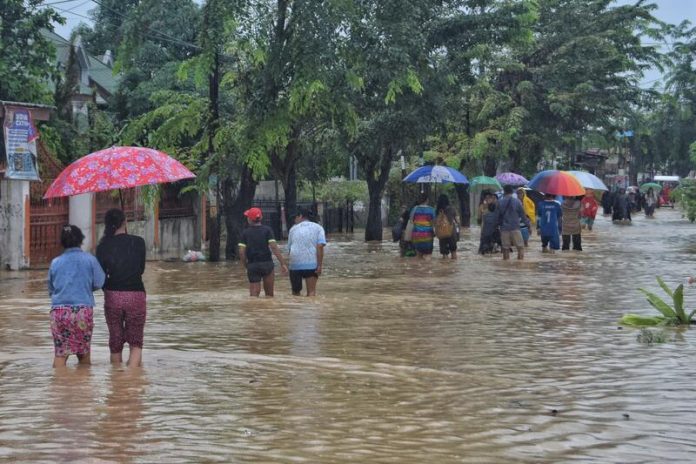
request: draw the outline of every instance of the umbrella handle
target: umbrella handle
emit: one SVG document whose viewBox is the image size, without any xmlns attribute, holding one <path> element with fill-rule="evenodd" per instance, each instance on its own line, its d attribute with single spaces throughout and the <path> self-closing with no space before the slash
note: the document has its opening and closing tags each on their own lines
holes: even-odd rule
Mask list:
<svg viewBox="0 0 696 464">
<path fill-rule="evenodd" d="M 121 211 L 123 211 L 125 217 L 126 214 L 122 192 L 122 189 L 118 189 Z M 128 232 L 127 227 L 127 217 L 125 220 L 125 230 L 126 234 Z"/>
</svg>

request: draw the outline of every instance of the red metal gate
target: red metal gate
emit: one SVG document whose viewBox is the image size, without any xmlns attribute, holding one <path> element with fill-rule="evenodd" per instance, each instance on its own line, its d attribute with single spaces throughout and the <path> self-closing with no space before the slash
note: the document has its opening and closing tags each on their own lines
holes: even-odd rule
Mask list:
<svg viewBox="0 0 696 464">
<path fill-rule="evenodd" d="M 69 222 L 69 201 L 67 197 L 44 200 L 43 195 L 54 179 L 62 170 L 62 166 L 50 156 L 43 144 L 40 140 L 37 147 L 43 182 L 31 183 L 29 214 L 30 219 L 29 226 L 29 250 L 30 266 L 35 267 L 41 267 L 50 264 L 51 260 L 62 252 L 60 241 L 61 228 Z"/>
<path fill-rule="evenodd" d="M 67 198 L 59 198 L 50 200 L 32 199 L 30 205 L 30 263 L 32 267 L 43 266 L 49 264 L 51 260 L 62 252 L 62 247 L 60 243 L 61 228 L 69 222 L 69 210 Z"/>
</svg>

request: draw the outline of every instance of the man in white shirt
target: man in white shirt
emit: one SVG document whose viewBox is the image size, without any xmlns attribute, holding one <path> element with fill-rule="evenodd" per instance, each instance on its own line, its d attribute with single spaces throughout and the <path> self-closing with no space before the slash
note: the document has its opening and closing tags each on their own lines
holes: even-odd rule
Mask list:
<svg viewBox="0 0 696 464">
<path fill-rule="evenodd" d="M 295 225 L 290 229 L 288 239 L 289 263 L 289 273 L 293 295 L 300 295 L 303 287 L 303 279 L 306 280 L 307 290 L 307 296 L 315 296 L 317 282 L 322 270 L 323 255 L 326 242 L 324 229 L 319 224 L 309 221 L 309 211 L 300 207 L 295 215 Z"/>
</svg>

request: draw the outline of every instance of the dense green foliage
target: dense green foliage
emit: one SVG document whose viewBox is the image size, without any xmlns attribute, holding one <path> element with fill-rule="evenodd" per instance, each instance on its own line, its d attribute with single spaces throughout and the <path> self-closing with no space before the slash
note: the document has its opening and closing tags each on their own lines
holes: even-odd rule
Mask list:
<svg viewBox="0 0 696 464">
<path fill-rule="evenodd" d="M 692 179 L 683 179 L 681 182 L 679 187 L 671 192 L 672 200 L 682 205 L 685 217 L 692 223 L 696 221 L 696 180 Z"/>
<path fill-rule="evenodd" d="M 49 79 L 56 77 L 58 70 L 55 60 L 55 51 L 53 45 L 41 34 L 41 29 L 53 29 L 53 22 L 63 23 L 63 19 L 53 9 L 41 7 L 43 0 L 0 0 L 0 100 L 51 104 L 50 92 L 46 85 Z"/>
<path fill-rule="evenodd" d="M 401 174 L 395 162 L 402 156 L 411 168 L 423 161 L 443 162 L 470 175 L 492 174 L 501 169 L 533 174 L 541 162 L 560 161 L 566 167 L 572 154 L 589 146 L 614 147 L 620 144 L 633 153 L 632 171 L 687 174 L 696 164 L 696 30 L 688 23 L 670 26 L 653 19 L 654 5 L 642 0 L 620 7 L 610 0 L 343 0 L 99 0 L 91 13 L 95 23 L 77 29 L 89 51 L 98 57 L 108 50 L 115 54 L 119 88 L 107 107 L 96 111 L 86 127 L 76 127 L 67 104 L 76 83 L 70 64 L 56 76 L 49 46 L 40 39 L 39 29 L 58 17 L 49 8 L 37 9 L 38 1 L 3 0 L 0 99 L 14 94 L 16 99 L 52 102 L 41 82 L 54 78 L 56 115 L 45 131 L 45 138 L 64 161 L 115 142 L 159 147 L 183 161 L 198 173 L 198 188 L 220 204 L 228 234 L 233 239 L 258 181 L 269 178 L 281 182 L 289 213 L 295 206 L 299 189 L 342 197 L 351 193 L 325 190 L 331 177 L 349 177 L 349 165 L 355 165 L 367 188 L 368 218 L 365 239 L 382 239 L 380 203 L 385 192 L 405 198 L 391 203 L 398 208 L 418 190 L 398 185 Z M 642 89 L 639 84 L 649 66 L 663 69 L 667 78 L 663 91 Z M 24 78 L 9 74 L 8 59 L 20 55 L 20 43 L 32 51 L 20 57 Z M 635 136 L 617 142 L 616 132 L 633 129 Z M 228 241 L 227 257 L 235 257 L 234 241 Z M 220 215 L 210 225 L 217 235 Z M 466 198 L 466 190 L 457 188 L 459 200 Z M 672 43 L 665 51 L 654 44 Z"/>
</svg>

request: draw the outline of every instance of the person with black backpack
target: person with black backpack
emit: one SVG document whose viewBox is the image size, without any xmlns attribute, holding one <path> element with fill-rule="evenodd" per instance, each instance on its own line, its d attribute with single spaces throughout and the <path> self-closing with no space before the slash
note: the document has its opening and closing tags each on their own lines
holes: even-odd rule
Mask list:
<svg viewBox="0 0 696 464">
<path fill-rule="evenodd" d="M 438 199 L 436 208 L 435 229 L 435 233 L 439 241 L 440 253 L 444 259 L 450 254 L 452 259 L 457 259 L 457 242 L 459 239 L 459 226 L 454 208 L 450 204 L 449 197 L 445 194 L 441 194 Z"/>
</svg>

